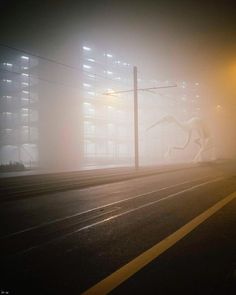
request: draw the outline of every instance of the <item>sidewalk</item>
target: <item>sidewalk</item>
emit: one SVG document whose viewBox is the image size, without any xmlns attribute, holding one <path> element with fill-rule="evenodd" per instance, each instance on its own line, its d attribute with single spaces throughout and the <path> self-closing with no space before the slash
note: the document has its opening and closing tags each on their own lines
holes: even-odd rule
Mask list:
<svg viewBox="0 0 236 295">
<path fill-rule="evenodd" d="M 122 181 L 130 179 L 166 173 L 172 172 L 185 169 L 189 169 L 199 167 L 198 164 L 180 164 L 176 165 L 168 165 L 156 167 L 143 167 L 136 170 L 134 168 L 126 167 L 100 169 L 66 172 L 29 174 L 16 172 L 12 175 L 10 177 L 5 175 L 0 182 L 1 201 L 5 201 L 36 196 L 44 194 L 76 189 Z"/>
</svg>

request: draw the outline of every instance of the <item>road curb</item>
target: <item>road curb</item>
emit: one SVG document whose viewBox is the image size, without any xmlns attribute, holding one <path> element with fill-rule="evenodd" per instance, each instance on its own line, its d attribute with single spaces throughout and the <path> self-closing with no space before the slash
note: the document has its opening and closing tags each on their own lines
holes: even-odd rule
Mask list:
<svg viewBox="0 0 236 295">
<path fill-rule="evenodd" d="M 176 171 L 190 169 L 199 167 L 199 165 L 173 165 L 171 166 L 146 168 L 141 168 L 138 170 L 134 170 L 133 168 L 113 169 L 79 172 L 68 172 L 44 174 L 25 176 L 20 176 L 4 178 L 0 187 L 0 192 L 2 196 L 0 200 L 2 202 L 10 201 L 18 199 L 22 199 L 52 193 L 89 187 L 113 183 L 133 179 L 155 175 L 174 172 Z"/>
</svg>

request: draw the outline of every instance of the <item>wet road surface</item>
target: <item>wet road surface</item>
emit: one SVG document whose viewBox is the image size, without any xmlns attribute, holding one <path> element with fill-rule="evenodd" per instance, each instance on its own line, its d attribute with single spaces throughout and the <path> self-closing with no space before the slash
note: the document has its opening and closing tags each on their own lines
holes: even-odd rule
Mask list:
<svg viewBox="0 0 236 295">
<path fill-rule="evenodd" d="M 166 173 L 80 189 L 35 196 L 31 198 L 3 202 L 0 207 L 1 221 L 0 254 L 3 273 L 0 286 L 1 290 L 10 294 L 57 294 L 80 294 L 90 288 L 171 235 L 192 220 L 236 191 L 236 176 L 234 165 L 204 165 L 191 169 Z M 116 294 L 188 294 L 235 294 L 236 266 L 236 201 L 234 197 L 232 200 L 203 222 L 195 229 L 122 283 L 111 291 Z"/>
</svg>

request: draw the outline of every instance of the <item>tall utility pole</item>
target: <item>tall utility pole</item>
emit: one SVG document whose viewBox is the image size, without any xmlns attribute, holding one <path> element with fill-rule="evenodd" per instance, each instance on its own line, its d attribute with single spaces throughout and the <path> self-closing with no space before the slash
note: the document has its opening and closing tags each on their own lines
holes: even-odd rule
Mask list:
<svg viewBox="0 0 236 295">
<path fill-rule="evenodd" d="M 138 169 L 139 167 L 139 142 L 138 117 L 138 85 L 137 72 L 137 68 L 135 65 L 133 68 L 133 84 L 134 102 L 134 153 L 135 169 Z"/>
<path fill-rule="evenodd" d="M 139 169 L 139 141 L 138 122 L 138 91 L 147 91 L 152 93 L 153 90 L 155 90 L 163 88 L 168 88 L 177 87 L 177 84 L 165 86 L 150 87 L 148 88 L 138 88 L 137 68 L 135 65 L 133 68 L 133 89 L 117 91 L 115 91 L 103 93 L 105 95 L 109 95 L 113 96 L 117 94 L 133 92 L 134 96 L 134 159 L 135 169 Z"/>
</svg>

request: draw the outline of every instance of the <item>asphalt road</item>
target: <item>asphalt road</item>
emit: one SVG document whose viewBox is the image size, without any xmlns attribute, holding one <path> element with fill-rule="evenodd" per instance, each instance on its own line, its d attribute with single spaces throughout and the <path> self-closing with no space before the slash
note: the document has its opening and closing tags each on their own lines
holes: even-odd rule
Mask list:
<svg viewBox="0 0 236 295">
<path fill-rule="evenodd" d="M 236 191 L 236 170 L 235 163 L 221 165 L 204 165 L 190 169 L 149 176 L 135 179 L 76 190 L 46 194 L 25 199 L 0 203 L 0 214 L 1 218 L 0 231 L 1 275 L 0 288 L 1 294 L 80 294 L 114 273 L 180 229 L 213 206 L 217 204 Z M 111 294 L 236 294 L 236 199 L 232 198 L 228 203 L 213 214 L 157 257 L 153 257 L 149 263 L 138 271 L 127 269 L 129 278 L 119 285 L 115 284 Z M 101 290 L 97 289 L 96 294 L 102 294 Z"/>
</svg>

